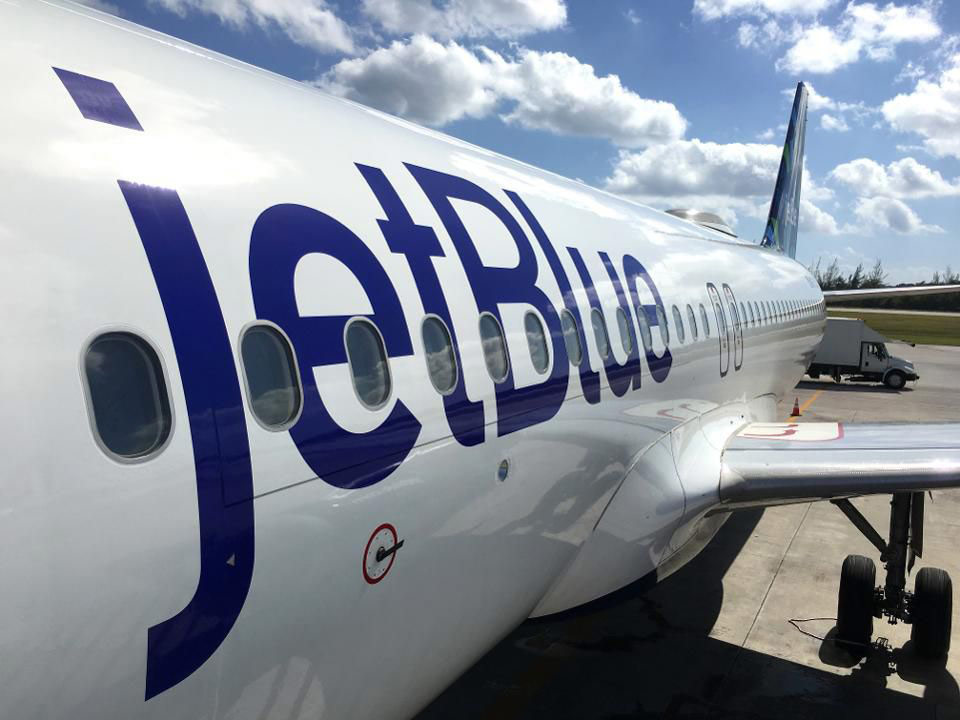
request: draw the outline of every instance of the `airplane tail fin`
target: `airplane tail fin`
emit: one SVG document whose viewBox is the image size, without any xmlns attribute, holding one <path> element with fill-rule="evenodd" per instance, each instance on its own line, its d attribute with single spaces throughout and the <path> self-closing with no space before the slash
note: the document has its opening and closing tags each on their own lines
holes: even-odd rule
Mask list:
<svg viewBox="0 0 960 720">
<path fill-rule="evenodd" d="M 802 81 L 797 87 L 775 188 L 764 236 L 760 244 L 765 247 L 775 248 L 792 258 L 796 255 L 797 236 L 806 125 L 808 92 Z"/>
</svg>

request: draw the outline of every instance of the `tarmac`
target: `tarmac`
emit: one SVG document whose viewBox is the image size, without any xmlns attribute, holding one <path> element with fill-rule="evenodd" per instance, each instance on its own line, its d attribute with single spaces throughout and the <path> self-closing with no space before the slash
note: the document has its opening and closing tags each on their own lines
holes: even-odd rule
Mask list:
<svg viewBox="0 0 960 720">
<path fill-rule="evenodd" d="M 876 313 L 885 314 L 908 315 L 918 315 L 948 317 L 960 317 L 960 312 L 938 311 L 914 310 L 888 309 L 855 307 L 846 307 L 841 304 L 831 305 L 831 310 L 846 312 Z"/>
<path fill-rule="evenodd" d="M 960 598 L 955 599 L 951 657 L 944 663 L 924 663 L 910 650 L 910 626 L 874 621 L 874 650 L 853 654 L 833 641 L 840 568 L 845 555 L 858 552 L 876 560 L 879 580 L 884 572 L 875 549 L 832 504 L 823 502 L 735 512 L 710 544 L 694 561 L 655 587 L 639 582 L 580 610 L 527 622 L 510 634 L 419 715 L 417 720 L 492 720 L 535 719 L 620 720 L 646 718 L 743 718 L 747 720 L 844 719 L 960 720 Z M 891 353 L 916 362 L 921 379 L 898 392 L 871 384 L 803 381 L 780 405 L 786 420 L 796 397 L 803 411 L 800 421 L 960 421 L 960 347 L 891 345 Z M 925 549 L 912 574 L 924 565 L 942 567 L 960 584 L 960 490 L 936 492 L 926 505 Z M 890 496 L 855 499 L 854 503 L 886 537 Z"/>
</svg>

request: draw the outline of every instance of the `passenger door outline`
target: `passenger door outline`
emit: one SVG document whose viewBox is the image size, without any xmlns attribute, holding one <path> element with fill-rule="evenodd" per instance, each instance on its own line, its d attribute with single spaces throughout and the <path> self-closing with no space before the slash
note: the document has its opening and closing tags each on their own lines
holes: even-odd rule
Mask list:
<svg viewBox="0 0 960 720">
<path fill-rule="evenodd" d="M 720 376 L 725 377 L 729 369 L 730 357 L 730 351 L 729 324 L 727 323 L 725 313 L 720 295 L 716 287 L 713 283 L 707 283 L 706 286 L 714 312 L 716 321 L 717 335 L 719 343 L 720 361 Z"/>
<path fill-rule="evenodd" d="M 743 362 L 743 351 L 744 353 L 743 340 L 742 321 L 739 314 L 739 308 L 734 293 L 728 284 L 724 283 L 722 286 L 731 311 L 731 320 L 733 324 L 734 344 L 734 369 L 739 372 Z"/>
</svg>

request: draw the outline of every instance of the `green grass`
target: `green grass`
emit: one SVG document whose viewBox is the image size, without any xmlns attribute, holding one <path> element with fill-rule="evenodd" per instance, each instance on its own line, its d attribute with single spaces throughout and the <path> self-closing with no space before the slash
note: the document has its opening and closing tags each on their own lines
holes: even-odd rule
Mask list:
<svg viewBox="0 0 960 720">
<path fill-rule="evenodd" d="M 960 317 L 901 314 L 841 311 L 830 308 L 827 313 L 831 316 L 863 319 L 873 329 L 890 339 L 919 344 L 944 345 L 960 345 Z"/>
</svg>

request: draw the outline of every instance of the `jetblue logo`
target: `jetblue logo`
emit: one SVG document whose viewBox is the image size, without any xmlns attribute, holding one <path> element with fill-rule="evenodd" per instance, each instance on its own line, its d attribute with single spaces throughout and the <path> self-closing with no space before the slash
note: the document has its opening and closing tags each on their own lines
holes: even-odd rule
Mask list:
<svg viewBox="0 0 960 720">
<path fill-rule="evenodd" d="M 179 683 L 201 666 L 224 641 L 244 605 L 254 566 L 254 489 L 242 396 L 234 355 L 214 286 L 184 206 L 175 190 L 141 185 L 123 178 L 118 183 L 150 264 L 171 333 L 187 404 L 196 472 L 200 529 L 201 576 L 194 597 L 178 615 L 148 629 L 146 699 Z M 362 488 L 383 481 L 400 465 L 417 443 L 422 424 L 400 399 L 379 426 L 365 433 L 346 430 L 334 420 L 315 381 L 314 368 L 347 363 L 343 335 L 348 316 L 304 316 L 298 310 L 293 276 L 300 260 L 310 254 L 324 254 L 338 261 L 352 273 L 366 293 L 372 311 L 367 316 L 381 330 L 387 355 L 400 358 L 415 353 L 403 307 L 391 279 L 367 243 L 340 221 L 322 210 L 295 204 L 277 204 L 262 211 L 251 229 L 248 272 L 257 318 L 275 323 L 292 339 L 304 391 L 302 415 L 288 431 L 299 452 L 318 478 L 341 489 Z M 502 436 L 546 422 L 557 414 L 567 394 L 571 366 L 577 371 L 585 403 L 600 403 L 600 374 L 590 368 L 586 353 L 579 366 L 572 366 L 567 355 L 559 313 L 565 308 L 575 319 L 581 348 L 587 348 L 584 317 L 574 296 L 575 284 L 585 290 L 590 311 L 603 309 L 582 252 L 565 247 L 577 279 L 569 277 L 558 250 L 522 197 L 505 189 L 501 199 L 467 179 L 407 163 L 400 171 L 410 174 L 435 211 L 455 250 L 480 313 L 490 313 L 503 325 L 500 306 L 518 304 L 533 307 L 544 320 L 554 361 L 550 375 L 535 385 L 518 387 L 510 370 L 504 381 L 495 385 L 497 434 Z M 433 227 L 416 224 L 387 175 L 380 168 L 359 164 L 355 167 L 383 212 L 377 223 L 390 252 L 405 258 L 425 313 L 437 316 L 448 326 L 458 366 L 463 366 L 456 328 L 433 262 L 446 254 Z M 145 131 L 113 83 L 61 70 L 55 71 L 85 118 L 130 130 Z M 657 285 L 639 260 L 626 254 L 618 264 L 602 250 L 597 256 L 627 318 L 635 307 L 654 328 L 663 305 Z M 629 324 L 629 355 L 622 364 L 609 352 L 603 362 L 609 389 L 617 398 L 640 389 L 644 361 L 654 382 L 666 380 L 673 360 L 667 347 L 659 355 L 639 341 L 633 323 Z M 472 204 L 493 216 L 513 242 L 519 259 L 513 268 L 486 265 L 453 202 Z M 464 447 L 482 443 L 487 423 L 482 402 L 469 400 L 462 373 L 453 391 L 441 397 L 452 437 Z M 553 300 L 536 284 L 540 272 L 551 273 L 560 295 Z M 547 261 L 541 268 L 535 247 Z"/>
</svg>

